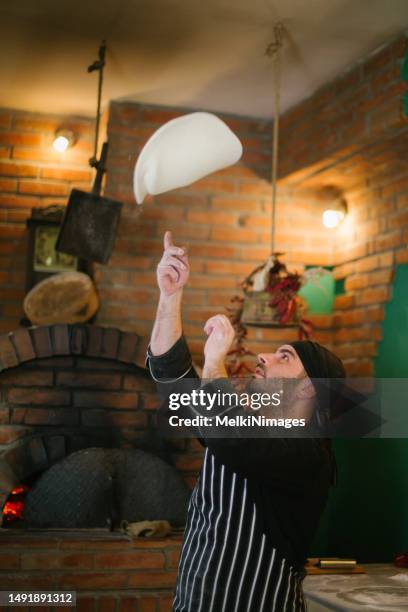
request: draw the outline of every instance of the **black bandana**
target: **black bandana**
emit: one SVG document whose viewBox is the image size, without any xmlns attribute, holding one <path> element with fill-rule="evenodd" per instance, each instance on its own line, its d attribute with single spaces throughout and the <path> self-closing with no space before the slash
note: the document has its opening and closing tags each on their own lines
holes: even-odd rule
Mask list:
<svg viewBox="0 0 408 612">
<path fill-rule="evenodd" d="M 308 340 L 304 341 L 295 341 L 290 344 L 295 350 L 301 360 L 307 375 L 311 378 L 316 391 L 318 405 L 315 415 L 319 428 L 328 431 L 339 431 L 339 419 L 344 418 L 348 412 L 361 404 L 366 400 L 366 396 L 346 384 L 346 373 L 342 361 L 332 352 L 315 342 Z M 356 423 L 355 432 L 369 431 L 375 424 L 372 419 L 368 419 L 366 414 L 358 410 L 353 412 L 353 419 Z M 359 418 L 359 426 L 356 425 Z"/>
<path fill-rule="evenodd" d="M 344 367 L 340 359 L 329 350 L 315 342 L 308 340 L 290 342 L 301 360 L 305 370 L 308 376 L 313 379 L 335 378 L 345 378 L 346 375 Z"/>
</svg>

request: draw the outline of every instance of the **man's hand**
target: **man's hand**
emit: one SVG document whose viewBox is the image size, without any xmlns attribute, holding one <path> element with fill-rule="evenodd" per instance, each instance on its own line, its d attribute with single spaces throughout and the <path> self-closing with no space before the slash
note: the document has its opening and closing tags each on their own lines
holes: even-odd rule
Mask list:
<svg viewBox="0 0 408 612">
<path fill-rule="evenodd" d="M 160 297 L 150 343 L 150 349 L 153 355 L 161 355 L 169 350 L 182 335 L 181 307 L 182 289 L 186 283 L 189 275 L 189 266 L 185 248 L 176 247 L 172 241 L 172 235 L 170 231 L 166 231 L 164 237 L 164 252 L 162 258 L 157 267 L 157 278 L 160 291 Z"/>
<path fill-rule="evenodd" d="M 164 253 L 157 267 L 157 278 L 160 291 L 162 295 L 168 297 L 180 291 L 187 282 L 189 275 L 189 266 L 188 259 L 185 248 L 181 248 L 174 245 L 172 239 L 172 235 L 170 231 L 166 231 L 164 237 Z"/>
<path fill-rule="evenodd" d="M 204 327 L 204 330 L 208 337 L 204 349 L 205 363 L 203 373 L 203 378 L 211 378 L 227 376 L 224 364 L 225 359 L 234 339 L 235 332 L 228 317 L 222 314 L 218 314 L 208 319 Z"/>
</svg>

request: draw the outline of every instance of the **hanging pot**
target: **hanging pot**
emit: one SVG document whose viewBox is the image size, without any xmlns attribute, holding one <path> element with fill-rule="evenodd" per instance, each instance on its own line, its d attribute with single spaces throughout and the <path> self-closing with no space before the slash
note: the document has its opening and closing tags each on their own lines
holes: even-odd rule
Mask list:
<svg viewBox="0 0 408 612">
<path fill-rule="evenodd" d="M 298 274 L 288 272 L 286 266 L 278 258 L 279 252 L 270 257 L 266 263 L 258 267 L 246 278 L 242 284 L 245 296 L 242 314 L 242 323 L 249 326 L 266 327 L 295 327 L 299 325 L 301 318 L 302 302 L 297 293 L 301 284 L 301 279 Z"/>
<path fill-rule="evenodd" d="M 271 294 L 266 291 L 253 291 L 251 292 L 245 292 L 245 298 L 242 316 L 242 322 L 248 326 L 275 328 L 290 327 L 298 327 L 300 319 L 297 307 L 297 304 L 290 313 L 288 320 L 283 324 L 277 307 L 271 305 Z"/>
</svg>

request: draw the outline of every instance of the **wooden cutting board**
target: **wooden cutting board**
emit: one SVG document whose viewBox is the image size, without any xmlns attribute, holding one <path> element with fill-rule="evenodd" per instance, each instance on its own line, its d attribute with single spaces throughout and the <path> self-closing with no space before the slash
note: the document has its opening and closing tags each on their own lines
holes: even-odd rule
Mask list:
<svg viewBox="0 0 408 612">
<path fill-rule="evenodd" d="M 364 568 L 358 564 L 351 568 L 321 568 L 316 565 L 320 558 L 310 558 L 305 565 L 305 570 L 307 575 L 332 574 L 365 574 L 366 572 Z"/>
</svg>

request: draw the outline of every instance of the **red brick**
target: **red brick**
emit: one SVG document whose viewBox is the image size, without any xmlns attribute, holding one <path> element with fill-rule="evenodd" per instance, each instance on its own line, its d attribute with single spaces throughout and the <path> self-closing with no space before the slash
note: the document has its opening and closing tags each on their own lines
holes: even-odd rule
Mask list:
<svg viewBox="0 0 408 612">
<path fill-rule="evenodd" d="M 35 358 L 35 353 L 30 334 L 27 329 L 19 329 L 14 331 L 11 337 L 20 361 L 21 362 L 27 361 Z"/>
<path fill-rule="evenodd" d="M 20 590 L 24 591 L 31 590 L 54 590 L 56 578 L 53 574 L 48 575 L 40 573 L 31 574 L 21 572 L 13 574 L 0 573 L 0 587 L 4 590 Z"/>
<path fill-rule="evenodd" d="M 261 206 L 259 202 L 254 198 L 248 199 L 231 198 L 225 197 L 212 197 L 211 202 L 212 208 L 219 210 L 229 210 L 235 212 L 237 211 L 252 212 L 256 211 L 261 212 Z"/>
<path fill-rule="evenodd" d="M 10 412 L 9 408 L 2 407 L 1 409 L 0 407 L 0 424 L 5 424 L 9 423 L 9 420 Z"/>
<path fill-rule="evenodd" d="M 51 386 L 53 383 L 53 373 L 51 372 L 30 370 L 21 368 L 16 368 L 5 371 L 0 374 L 0 383 L 3 385 L 11 385 L 19 387 L 45 386 Z"/>
<path fill-rule="evenodd" d="M 37 182 L 31 181 L 19 181 L 19 192 L 23 194 L 46 195 L 67 195 L 68 191 L 68 187 L 66 184 L 56 183 Z"/>
<path fill-rule="evenodd" d="M 165 560 L 162 553 L 158 551 L 152 552 L 146 552 L 133 551 L 131 552 L 100 554 L 95 554 L 95 569 L 157 569 L 164 568 Z"/>
<path fill-rule="evenodd" d="M 160 600 L 160 612 L 172 612 L 173 607 L 173 603 L 174 597 L 172 596 L 168 596 L 166 597 L 161 597 Z"/>
<path fill-rule="evenodd" d="M 158 124 L 164 123 L 178 117 L 184 113 L 180 110 L 175 110 L 159 108 L 148 108 L 143 110 L 142 111 L 142 122 Z"/>
<path fill-rule="evenodd" d="M 353 307 L 354 305 L 354 296 L 352 295 L 338 295 L 335 299 L 334 304 L 334 308 L 337 309 L 348 309 Z"/>
<path fill-rule="evenodd" d="M 12 121 L 12 116 L 11 112 L 3 110 L 1 111 L 0 112 L 0 128 L 3 129 L 10 129 Z"/>
<path fill-rule="evenodd" d="M 0 191 L 5 192 L 13 192 L 17 191 L 17 181 L 12 179 L 0 179 Z"/>
<path fill-rule="evenodd" d="M 167 551 L 166 555 L 167 561 L 167 567 L 172 568 L 177 568 L 179 563 L 180 556 L 180 552 L 181 552 L 179 548 L 175 549 L 172 549 Z"/>
<path fill-rule="evenodd" d="M 19 556 L 16 554 L 7 553 L 3 553 L 1 554 L 0 555 L 0 569 L 3 570 L 15 569 L 19 568 Z"/>
<path fill-rule="evenodd" d="M 30 165 L 26 164 L 19 164 L 11 162 L 0 162 L 0 175 L 5 176 L 35 177 L 37 176 L 38 172 L 37 166 Z"/>
<path fill-rule="evenodd" d="M 338 327 L 350 325 L 355 325 L 362 324 L 365 320 L 365 314 L 364 310 L 351 310 L 346 312 L 336 313 L 333 317 L 333 323 L 334 327 Z"/>
<path fill-rule="evenodd" d="M 355 357 L 370 357 L 376 354 L 377 346 L 375 342 L 356 342 L 348 344 L 337 345 L 335 349 L 336 355 L 338 355 L 341 359 L 345 359 Z"/>
<path fill-rule="evenodd" d="M 104 550 L 122 550 L 130 548 L 131 542 L 126 536 L 114 534 L 105 535 L 94 538 L 90 537 L 88 533 L 79 533 L 70 537 L 65 537 L 61 539 L 60 546 L 61 550 L 79 550 L 79 552 L 93 550 L 97 551 Z"/>
<path fill-rule="evenodd" d="M 220 211 L 206 211 L 189 210 L 187 213 L 187 221 L 193 223 L 205 224 L 220 225 L 233 225 L 237 223 L 238 218 L 236 214 L 224 213 Z"/>
<path fill-rule="evenodd" d="M 69 392 L 60 390 L 25 389 L 16 388 L 8 390 L 8 401 L 15 404 L 41 405 L 60 406 L 67 406 L 70 402 L 70 397 Z"/>
<path fill-rule="evenodd" d="M 123 385 L 125 390 L 132 391 L 148 391 L 155 392 L 155 385 L 153 381 L 146 377 L 146 378 L 134 374 L 130 374 L 125 376 Z"/>
<path fill-rule="evenodd" d="M 98 600 L 98 606 L 97 608 L 98 612 L 116 612 L 116 607 L 117 599 L 114 597 L 99 597 Z"/>
<path fill-rule="evenodd" d="M 158 601 L 156 598 L 143 596 L 138 602 L 139 606 L 139 612 L 157 612 L 157 609 Z"/>
<path fill-rule="evenodd" d="M 404 248 L 406 249 L 398 250 L 396 253 L 396 262 L 397 264 L 401 264 L 408 263 L 408 248 Z"/>
<path fill-rule="evenodd" d="M 71 181 L 91 181 L 92 177 L 92 172 L 89 170 L 73 169 L 56 167 L 56 168 L 47 167 L 40 170 L 40 174 L 41 178 L 62 180 Z"/>
<path fill-rule="evenodd" d="M 9 368 L 18 365 L 19 360 L 14 347 L 8 335 L 2 335 L 0 338 L 0 367 L 5 368 Z"/>
<path fill-rule="evenodd" d="M 364 310 L 365 316 L 367 322 L 378 322 L 383 320 L 385 315 L 384 314 L 384 307 L 382 306 L 372 306 L 370 307 L 369 307 Z"/>
<path fill-rule="evenodd" d="M 92 564 L 93 558 L 91 554 L 79 553 L 61 555 L 58 550 L 54 552 L 34 553 L 21 553 L 21 568 L 24 570 L 36 570 L 59 569 L 65 568 L 86 569 L 92 568 Z"/>
<path fill-rule="evenodd" d="M 364 290 L 356 296 L 356 300 L 359 305 L 364 305 L 381 303 L 387 301 L 390 296 L 389 287 L 377 287 Z"/>
<path fill-rule="evenodd" d="M 118 373 L 95 373 L 72 371 L 74 372 L 61 372 L 57 373 L 57 380 L 56 382 L 57 386 L 78 387 L 82 389 L 84 388 L 109 389 L 119 389 L 121 382 L 121 375 Z"/>
<path fill-rule="evenodd" d="M 96 392 L 98 391 L 91 392 L 82 391 L 78 392 L 74 392 L 74 403 L 79 406 L 86 407 L 111 408 L 134 410 L 138 407 L 138 396 L 133 393 L 121 392 Z"/>
<path fill-rule="evenodd" d="M 397 231 L 375 238 L 375 250 L 378 251 L 393 249 L 399 247 L 402 243 L 402 235 L 401 231 Z"/>
<path fill-rule="evenodd" d="M 227 227 L 219 228 L 214 226 L 211 230 L 211 239 L 219 241 L 228 242 L 251 243 L 255 243 L 259 242 L 259 234 L 255 231 L 241 228 Z"/>
<path fill-rule="evenodd" d="M 31 431 L 29 428 L 3 425 L 0 429 L 0 444 L 9 444 L 27 435 Z"/>
<path fill-rule="evenodd" d="M 145 427 L 147 422 L 146 415 L 141 412 L 108 412 L 108 411 L 93 409 L 95 410 L 86 410 L 82 411 L 82 424 L 86 426 L 105 427 L 130 427 L 141 428 Z"/>
<path fill-rule="evenodd" d="M 133 597 L 123 597 L 120 599 L 120 603 L 119 612 L 138 612 L 138 604 L 139 598 Z"/>
<path fill-rule="evenodd" d="M 26 209 L 33 207 L 41 206 L 41 200 L 37 197 L 16 195 L 12 194 L 6 195 L 0 195 L 0 205 L 6 206 L 10 208 L 19 207 Z"/>
<path fill-rule="evenodd" d="M 8 223 L 10 224 L 0 224 L 0 234 L 3 239 L 20 239 L 26 230 L 24 226 Z"/>
<path fill-rule="evenodd" d="M 291 328 L 281 328 L 263 329 L 261 328 L 256 330 L 256 335 L 258 339 L 263 340 L 268 340 L 275 342 L 288 343 L 298 339 L 298 330 L 295 328 Z"/>
<path fill-rule="evenodd" d="M 19 132 L 0 132 L 0 144 L 5 145 L 36 146 L 40 146 L 42 142 L 42 135 L 26 134 Z"/>
<path fill-rule="evenodd" d="M 163 399 L 162 401 L 160 398 L 157 394 L 149 394 L 143 393 L 142 396 L 142 408 L 145 410 L 158 410 L 162 404 Z"/>
<path fill-rule="evenodd" d="M 380 285 L 384 285 L 391 284 L 393 279 L 394 274 L 394 270 L 390 269 L 381 269 L 367 274 L 367 286 Z"/>
<path fill-rule="evenodd" d="M 95 573 L 64 574 L 58 577 L 58 588 L 67 590 L 72 589 L 84 590 L 103 589 L 108 590 L 126 588 L 128 581 L 128 577 L 127 573 L 108 573 Z"/>
<path fill-rule="evenodd" d="M 43 548 L 47 549 L 51 548 L 53 549 L 57 547 L 60 541 L 55 537 L 45 537 L 41 535 L 29 533 L 25 533 L 21 536 L 14 532 L 2 532 L 0 541 L 2 546 L 7 546 L 7 548 L 29 549 L 34 548 Z"/>
<path fill-rule="evenodd" d="M 129 587 L 136 588 L 172 588 L 175 586 L 177 575 L 176 571 L 173 572 L 169 571 L 144 572 L 140 571 L 129 575 Z"/>
<path fill-rule="evenodd" d="M 368 285 L 368 274 L 357 274 L 347 277 L 345 280 L 345 287 L 346 291 L 353 291 L 364 288 Z"/>
<path fill-rule="evenodd" d="M 198 244 L 193 244 L 189 245 L 188 252 L 190 256 L 196 256 L 212 258 L 227 259 L 235 259 L 238 255 L 239 251 L 237 247 L 233 247 L 220 245 L 216 244 L 200 243 Z"/>
<path fill-rule="evenodd" d="M 187 190 L 193 192 L 222 193 L 222 194 L 229 193 L 234 193 L 236 190 L 236 184 L 234 180 L 228 180 L 228 177 L 214 175 L 200 180 L 187 187 Z"/>
<path fill-rule="evenodd" d="M 96 607 L 96 602 L 95 598 L 89 597 L 83 597 L 81 596 L 76 598 L 76 612 L 94 612 Z"/>
<path fill-rule="evenodd" d="M 16 424 L 35 425 L 76 425 L 79 421 L 78 411 L 73 408 L 64 409 L 64 408 L 49 409 L 43 408 L 15 408 L 13 411 L 12 422 Z"/>
</svg>

